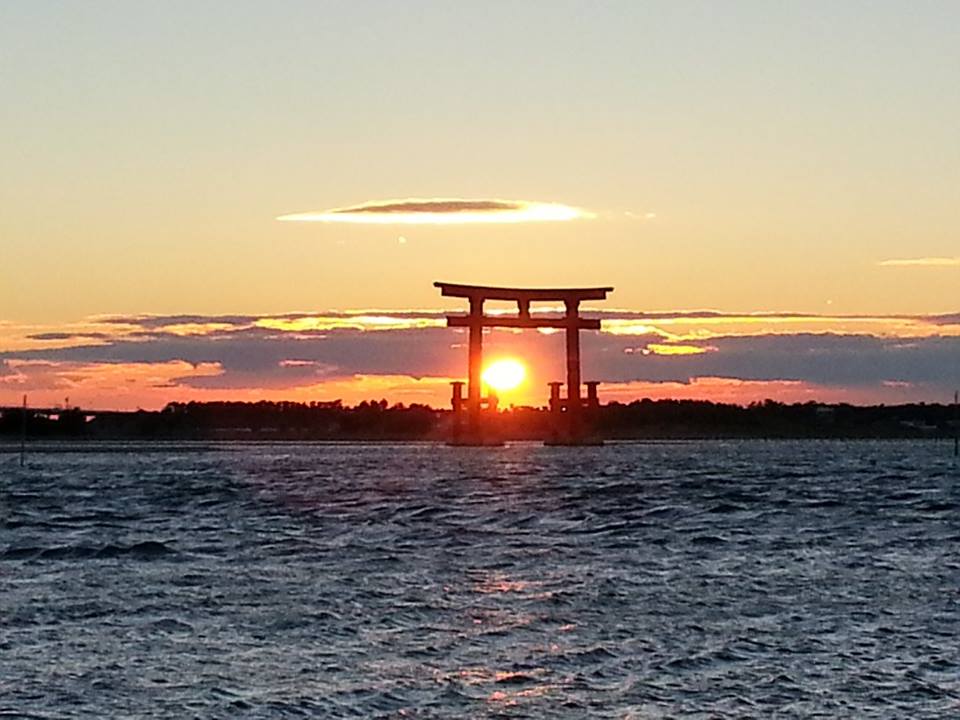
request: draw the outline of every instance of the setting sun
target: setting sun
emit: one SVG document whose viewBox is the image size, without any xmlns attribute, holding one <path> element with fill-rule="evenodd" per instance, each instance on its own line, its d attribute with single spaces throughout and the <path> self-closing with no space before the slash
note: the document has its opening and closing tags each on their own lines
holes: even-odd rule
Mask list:
<svg viewBox="0 0 960 720">
<path fill-rule="evenodd" d="M 499 392 L 512 390 L 521 384 L 526 375 L 526 369 L 523 363 L 513 358 L 504 358 L 493 362 L 486 367 L 482 374 L 483 381 L 490 387 Z"/>
</svg>

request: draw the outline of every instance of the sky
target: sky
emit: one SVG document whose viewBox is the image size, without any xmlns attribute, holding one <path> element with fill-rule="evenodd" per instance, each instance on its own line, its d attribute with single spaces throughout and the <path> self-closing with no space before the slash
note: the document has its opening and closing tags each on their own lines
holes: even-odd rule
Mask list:
<svg viewBox="0 0 960 720">
<path fill-rule="evenodd" d="M 956 2 L 496 2 L 145 2 L 6 0 L 0 14 L 0 404 L 64 402 L 90 407 L 156 407 L 181 399 L 387 399 L 445 404 L 451 380 L 465 375 L 464 337 L 443 325 L 443 311 L 463 309 L 455 300 L 440 298 L 432 281 L 525 286 L 614 286 L 610 298 L 589 308 L 603 329 L 584 336 L 584 378 L 602 380 L 602 398 L 691 397 L 746 402 L 761 399 L 884 402 L 947 401 L 960 381 L 960 7 Z M 494 331 L 486 338 L 492 356 L 519 356 L 530 375 L 509 401 L 543 403 L 548 379 L 560 379 L 560 336 Z"/>
</svg>

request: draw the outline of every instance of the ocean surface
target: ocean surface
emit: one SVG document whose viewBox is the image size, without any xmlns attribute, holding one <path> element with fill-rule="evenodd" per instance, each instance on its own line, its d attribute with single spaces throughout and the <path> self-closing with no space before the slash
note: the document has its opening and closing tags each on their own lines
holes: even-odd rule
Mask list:
<svg viewBox="0 0 960 720">
<path fill-rule="evenodd" d="M 960 471 L 948 445 L 934 442 L 712 442 L 610 444 L 601 448 L 545 448 L 529 443 L 496 448 L 457 448 L 428 444 L 228 444 L 206 447 L 116 445 L 107 451 L 35 453 L 21 470 L 14 454 L 0 454 L 0 718 L 586 718 L 960 718 Z"/>
</svg>

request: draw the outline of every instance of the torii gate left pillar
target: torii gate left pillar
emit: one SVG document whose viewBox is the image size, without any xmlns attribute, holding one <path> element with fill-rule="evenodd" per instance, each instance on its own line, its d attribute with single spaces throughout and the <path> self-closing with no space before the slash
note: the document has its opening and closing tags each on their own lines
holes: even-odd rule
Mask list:
<svg viewBox="0 0 960 720">
<path fill-rule="evenodd" d="M 469 427 L 479 438 L 480 415 L 482 408 L 482 365 L 483 309 L 483 298 L 471 296 L 469 300 L 470 311 L 469 316 L 468 357 L 468 392 L 467 403 Z"/>
<path fill-rule="evenodd" d="M 484 327 L 532 328 L 555 328 L 565 330 L 567 400 L 551 397 L 551 406 L 556 408 L 555 417 L 564 416 L 564 422 L 556 422 L 554 444 L 583 444 L 586 440 L 582 419 L 581 377 L 579 331 L 583 329 L 600 329 L 600 320 L 582 318 L 579 314 L 579 305 L 583 300 L 604 299 L 613 287 L 547 289 L 487 287 L 435 282 L 443 296 L 466 298 L 469 302 L 469 315 L 448 315 L 447 324 L 452 327 L 465 327 L 469 328 L 467 398 L 464 404 L 462 398 L 462 383 L 454 383 L 453 410 L 458 419 L 462 405 L 466 406 L 467 426 L 456 440 L 457 444 L 499 444 L 485 433 L 481 416 L 485 400 L 482 396 L 482 340 Z M 562 318 L 530 317 L 530 302 L 562 302 L 566 311 Z M 517 302 L 518 312 L 516 316 L 485 316 L 483 310 L 485 300 L 501 300 Z M 596 383 L 591 388 L 591 402 L 595 402 Z M 496 401 L 491 398 L 487 403 L 492 404 Z"/>
</svg>

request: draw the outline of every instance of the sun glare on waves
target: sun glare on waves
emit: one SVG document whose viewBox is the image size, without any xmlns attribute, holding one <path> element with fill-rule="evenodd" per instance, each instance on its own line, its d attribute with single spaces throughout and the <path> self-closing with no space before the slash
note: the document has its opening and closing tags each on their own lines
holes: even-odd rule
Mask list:
<svg viewBox="0 0 960 720">
<path fill-rule="evenodd" d="M 503 392 L 515 389 L 523 382 L 526 376 L 526 369 L 524 364 L 515 358 L 503 358 L 489 364 L 482 373 L 483 382 L 498 392 Z"/>
<path fill-rule="evenodd" d="M 429 225 L 496 223 L 553 222 L 593 217 L 590 213 L 581 209 L 557 203 L 537 202 L 520 200 L 441 198 L 412 198 L 399 200 L 374 201 L 355 206 L 318 211 L 282 215 L 276 219 L 283 221 L 362 224 L 398 224 L 402 225 L 421 224 Z"/>
</svg>

